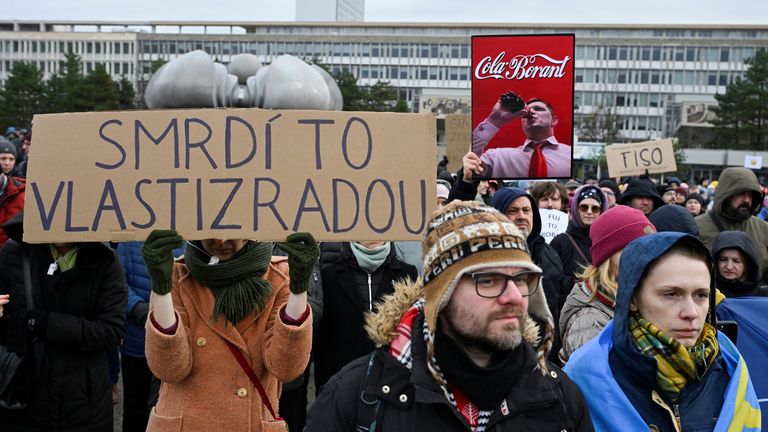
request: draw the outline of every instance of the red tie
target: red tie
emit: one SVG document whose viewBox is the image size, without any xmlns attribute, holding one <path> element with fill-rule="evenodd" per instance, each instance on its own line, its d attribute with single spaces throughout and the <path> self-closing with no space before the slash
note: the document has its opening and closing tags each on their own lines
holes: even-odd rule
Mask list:
<svg viewBox="0 0 768 432">
<path fill-rule="evenodd" d="M 546 141 L 535 144 L 534 151 L 532 155 L 529 167 L 529 171 L 528 178 L 543 178 L 547 177 L 547 162 L 545 157 L 542 152 L 542 145 L 546 143 Z"/>
</svg>

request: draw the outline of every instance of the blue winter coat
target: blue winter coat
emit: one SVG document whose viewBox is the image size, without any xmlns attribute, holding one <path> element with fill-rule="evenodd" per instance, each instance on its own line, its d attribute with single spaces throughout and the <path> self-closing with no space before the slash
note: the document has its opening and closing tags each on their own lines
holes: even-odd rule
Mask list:
<svg viewBox="0 0 768 432">
<path fill-rule="evenodd" d="M 133 313 L 135 307 L 140 303 L 149 301 L 151 290 L 151 280 L 141 253 L 143 242 L 128 242 L 118 244 L 117 252 L 124 271 L 128 289 L 128 301 L 126 309 L 126 326 L 122 354 L 141 358 L 145 357 L 145 327 L 137 321 Z M 173 250 L 174 257 L 181 256 L 184 251 L 184 247 Z"/>
<path fill-rule="evenodd" d="M 675 431 L 671 413 L 654 401 L 651 395 L 653 391 L 661 395 L 656 379 L 656 361 L 634 349 L 629 331 L 629 306 L 645 270 L 654 259 L 660 256 L 682 238 L 691 236 L 675 232 L 663 232 L 637 239 L 628 245 L 622 256 L 633 258 L 620 260 L 619 286 L 614 319 L 597 337 L 575 352 L 570 358 L 565 368 L 566 373 L 578 384 L 585 396 L 597 431 L 630 430 L 648 430 L 650 425 L 655 425 L 657 431 Z M 723 335 L 718 333 L 720 353 L 701 380 L 685 387 L 674 405 L 668 401 L 663 401 L 670 407 L 678 407 L 682 430 L 737 430 L 742 431 L 760 430 L 760 410 L 745 362 L 734 345 Z M 714 311 L 714 294 L 711 297 L 711 310 Z M 708 320 L 714 324 L 714 317 L 711 313 Z M 711 291 L 714 293 L 714 278 Z"/>
</svg>

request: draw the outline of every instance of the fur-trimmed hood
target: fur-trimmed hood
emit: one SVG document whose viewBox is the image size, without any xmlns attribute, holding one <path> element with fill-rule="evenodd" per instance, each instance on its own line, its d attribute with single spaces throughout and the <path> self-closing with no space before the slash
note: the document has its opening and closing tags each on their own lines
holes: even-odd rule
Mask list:
<svg viewBox="0 0 768 432">
<path fill-rule="evenodd" d="M 388 346 L 396 335 L 396 328 L 405 314 L 423 295 L 423 283 L 421 279 L 414 282 L 409 280 L 394 282 L 395 291 L 391 294 L 382 298 L 374 310 L 366 315 L 366 330 L 370 338 L 378 348 Z M 544 301 L 543 313 L 536 313 L 541 311 L 532 311 L 529 304 L 529 312 L 526 318 L 525 329 L 522 337 L 537 351 L 538 362 L 542 373 L 547 373 L 546 356 L 551 347 L 554 331 L 552 319 Z M 543 299 L 543 289 L 540 285 L 538 289 L 542 294 Z"/>
</svg>

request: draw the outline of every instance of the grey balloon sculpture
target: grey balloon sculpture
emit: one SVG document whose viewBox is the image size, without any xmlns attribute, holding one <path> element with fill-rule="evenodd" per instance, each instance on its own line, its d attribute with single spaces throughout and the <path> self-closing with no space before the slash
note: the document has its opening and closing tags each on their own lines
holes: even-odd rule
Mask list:
<svg viewBox="0 0 768 432">
<path fill-rule="evenodd" d="M 343 102 L 340 90 L 334 79 L 323 69 L 316 65 L 311 65 L 291 55 L 281 55 L 268 66 L 263 66 L 258 57 L 249 53 L 233 56 L 228 66 L 215 62 L 207 52 L 196 50 L 180 56 L 158 69 L 150 80 L 145 91 L 145 102 L 150 109 L 163 108 L 251 107 L 274 109 L 342 110 Z"/>
</svg>

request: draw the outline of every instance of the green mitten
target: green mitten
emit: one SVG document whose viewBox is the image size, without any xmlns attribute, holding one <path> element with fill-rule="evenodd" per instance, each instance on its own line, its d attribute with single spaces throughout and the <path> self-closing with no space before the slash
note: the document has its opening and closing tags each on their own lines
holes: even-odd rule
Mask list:
<svg viewBox="0 0 768 432">
<path fill-rule="evenodd" d="M 291 292 L 297 294 L 302 293 L 307 291 L 309 287 L 311 274 L 320 253 L 318 244 L 310 233 L 301 232 L 289 235 L 286 242 L 278 243 L 279 247 L 288 254 L 290 285 Z"/>
<path fill-rule="evenodd" d="M 145 242 L 142 248 L 142 254 L 152 281 L 152 291 L 160 295 L 166 294 L 170 292 L 172 287 L 173 249 L 183 246 L 184 239 L 174 230 L 153 230 Z"/>
</svg>

